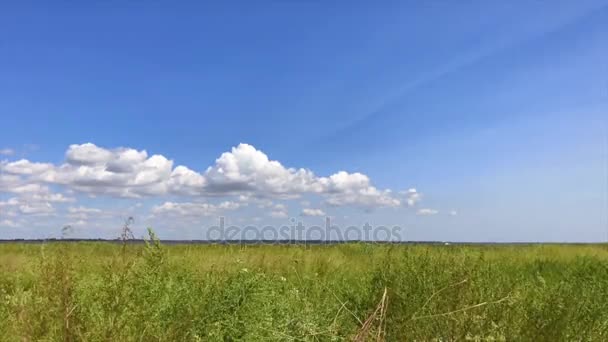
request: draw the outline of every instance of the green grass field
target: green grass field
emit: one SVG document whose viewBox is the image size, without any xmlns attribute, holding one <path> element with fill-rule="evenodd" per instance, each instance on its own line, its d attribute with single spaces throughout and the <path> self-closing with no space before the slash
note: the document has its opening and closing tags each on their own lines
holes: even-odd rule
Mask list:
<svg viewBox="0 0 608 342">
<path fill-rule="evenodd" d="M 279 246 L 163 245 L 153 242 L 147 246 L 100 243 L 0 244 L 0 337 L 7 341 L 314 341 L 352 340 L 423 341 L 486 340 L 558 341 L 562 340 L 603 341 L 608 340 L 608 248 L 599 245 L 579 246 L 556 245 L 518 246 L 441 246 L 352 244 L 317 246 Z"/>
</svg>

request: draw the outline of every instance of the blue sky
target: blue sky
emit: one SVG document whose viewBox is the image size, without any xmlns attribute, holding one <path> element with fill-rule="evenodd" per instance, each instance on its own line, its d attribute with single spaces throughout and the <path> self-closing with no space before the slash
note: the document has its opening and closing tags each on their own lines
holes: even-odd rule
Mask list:
<svg viewBox="0 0 608 342">
<path fill-rule="evenodd" d="M 217 5 L 159 2 L 152 4 L 21 4 L 17 7 L 5 6 L 0 17 L 0 238 L 57 236 L 64 225 L 73 225 L 73 236 L 114 238 L 124 217 L 134 215 L 137 235 L 150 225 L 164 238 L 204 238 L 203 231 L 223 215 L 233 224 L 280 225 L 293 219 L 320 225 L 327 215 L 338 225 L 400 225 L 406 240 L 501 241 L 605 241 L 608 237 L 608 121 L 608 1 L 503 2 L 487 1 L 383 4 L 259 1 Z"/>
</svg>

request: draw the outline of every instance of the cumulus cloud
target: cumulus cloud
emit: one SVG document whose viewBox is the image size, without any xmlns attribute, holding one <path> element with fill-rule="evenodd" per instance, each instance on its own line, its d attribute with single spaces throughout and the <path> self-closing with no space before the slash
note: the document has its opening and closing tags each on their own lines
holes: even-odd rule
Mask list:
<svg viewBox="0 0 608 342">
<path fill-rule="evenodd" d="M 269 216 L 273 217 L 274 218 L 286 218 L 289 216 L 287 207 L 283 204 L 277 204 L 273 206 L 271 211 L 269 212 Z"/>
<path fill-rule="evenodd" d="M 3 171 L 10 174 L 19 175 L 38 175 L 51 170 L 54 168 L 53 164 L 47 163 L 39 163 L 31 162 L 25 159 L 21 159 L 10 163 L 5 161 L 0 164 Z"/>
<path fill-rule="evenodd" d="M 304 216 L 324 216 L 327 214 L 322 210 L 320 209 L 304 208 L 302 211 L 301 215 Z"/>
<path fill-rule="evenodd" d="M 18 207 L 21 214 L 30 215 L 46 215 L 51 214 L 55 212 L 55 208 L 51 204 L 47 202 L 28 202 L 26 203 L 21 203 Z"/>
<path fill-rule="evenodd" d="M 69 202 L 73 202 L 75 198 L 67 197 L 60 193 L 54 193 L 46 186 L 39 184 L 32 183 L 28 184 L 22 184 L 13 186 L 6 190 L 7 192 L 11 192 L 18 195 L 21 198 L 25 200 L 43 202 L 55 202 L 60 203 Z"/>
<path fill-rule="evenodd" d="M 58 226 L 67 222 L 74 226 L 112 222 L 119 216 L 144 215 L 144 219 L 170 219 L 178 224 L 197 221 L 202 217 L 219 215 L 248 206 L 259 216 L 285 219 L 298 213 L 302 216 L 327 216 L 319 207 L 349 206 L 369 211 L 375 208 L 416 207 L 423 196 L 415 188 L 394 192 L 389 189 L 377 187 L 367 175 L 357 172 L 338 171 L 327 175 L 317 175 L 309 169 L 288 167 L 270 158 L 263 152 L 248 144 L 239 144 L 210 162 L 208 167 L 197 170 L 184 165 L 177 165 L 165 156 L 127 147 L 105 148 L 90 143 L 70 145 L 65 153 L 64 161 L 59 163 L 21 159 L 0 161 L 0 218 L 5 221 L 3 226 L 29 226 L 40 223 Z M 81 206 L 75 201 L 84 196 L 103 199 L 115 198 L 130 209 L 100 209 Z M 438 210 L 422 208 L 416 211 L 418 215 L 436 215 Z M 160 201 L 158 205 L 149 207 L 151 201 Z M 287 208 L 285 202 L 298 207 Z M 445 213 L 455 215 L 455 210 Z M 138 209 L 144 202 L 145 208 Z"/>
<path fill-rule="evenodd" d="M 10 189 L 10 193 L 11 192 L 19 194 L 38 193 L 42 192 L 47 187 L 45 187 L 40 184 L 25 184 L 21 185 L 15 186 Z"/>
<path fill-rule="evenodd" d="M 381 190 L 373 186 L 369 177 L 363 174 L 341 171 L 327 177 L 319 177 L 307 169 L 287 168 L 277 161 L 270 160 L 267 155 L 248 144 L 241 144 L 224 153 L 202 173 L 182 165 L 174 166 L 172 161 L 161 155 L 150 155 L 144 150 L 139 151 L 129 148 L 106 149 L 90 143 L 70 145 L 66 153 L 65 163 L 59 165 L 32 162 L 24 159 L 12 162 L 1 162 L 0 169 L 8 175 L 0 180 L 0 187 L 16 190 L 19 186 L 32 187 L 42 184 L 56 184 L 92 196 L 104 195 L 129 198 L 134 198 L 169 195 L 200 197 L 227 196 L 240 196 L 244 198 L 297 198 L 304 194 L 316 194 L 324 197 L 327 204 L 334 206 L 344 206 L 349 205 L 367 208 L 400 206 L 402 201 L 389 190 Z M 410 194 L 406 203 L 416 201 L 416 194 Z"/>
<path fill-rule="evenodd" d="M 408 206 L 413 206 L 417 204 L 420 200 L 421 199 L 421 195 L 415 188 L 411 188 L 404 192 Z"/>
<path fill-rule="evenodd" d="M 170 177 L 167 183 L 168 192 L 176 194 L 194 196 L 199 195 L 203 195 L 207 184 L 205 177 L 198 173 L 184 166 L 177 166 L 171 173 Z"/>
<path fill-rule="evenodd" d="M 21 177 L 17 175 L 2 173 L 2 168 L 3 164 L 0 163 L 0 191 L 4 192 L 8 192 L 13 189 L 24 184 L 24 183 Z"/>
<path fill-rule="evenodd" d="M 112 150 L 107 150 L 89 143 L 80 145 L 71 145 L 66 153 L 66 163 L 45 174 L 44 181 L 65 185 L 83 193 L 98 194 L 105 194 L 120 197 L 138 197 L 156 195 L 161 195 L 167 193 L 167 184 L 173 170 L 173 162 L 160 155 L 153 155 L 149 157 L 145 150 L 141 151 L 127 148 L 120 148 Z"/>
<path fill-rule="evenodd" d="M 76 165 L 89 165 L 91 166 L 107 163 L 119 158 L 115 158 L 115 156 L 117 154 L 120 159 L 120 153 L 115 153 L 97 146 L 91 143 L 86 143 L 80 145 L 74 144 L 69 146 L 68 150 L 66 152 L 66 159 L 69 164 Z M 140 153 L 136 151 L 131 154 L 129 149 L 126 154 L 134 155 L 140 155 Z M 145 151 L 143 151 L 144 159 L 147 157 Z"/>
<path fill-rule="evenodd" d="M 271 211 L 268 215 L 274 218 L 286 218 L 288 217 L 288 213 L 281 211 Z"/>
<path fill-rule="evenodd" d="M 326 178 L 320 178 L 319 181 L 322 185 L 323 191 L 328 197 L 326 201 L 329 205 L 336 206 L 353 205 L 367 208 L 380 207 L 398 207 L 402 202 L 397 198 L 393 196 L 391 190 L 380 190 L 371 185 L 371 181 L 366 175 L 359 173 L 349 173 L 341 171 Z"/>
<path fill-rule="evenodd" d="M 438 210 L 427 208 L 422 208 L 417 211 L 418 216 L 419 215 L 424 216 L 429 216 L 438 214 L 439 212 Z"/>
<path fill-rule="evenodd" d="M 405 203 L 410 207 L 415 206 L 422 198 L 422 194 L 418 192 L 416 188 L 412 188 L 405 190 L 397 192 L 402 196 L 404 203 Z"/>
<path fill-rule="evenodd" d="M 307 192 L 322 192 L 321 186 L 312 171 L 304 169 L 285 168 L 280 162 L 271 160 L 262 152 L 247 144 L 240 144 L 236 147 L 232 148 L 231 152 L 225 152 L 216 160 L 214 165 L 209 167 L 204 174 L 208 181 L 207 190 L 211 193 L 219 193 L 223 194 L 249 192 L 265 196 L 282 197 L 291 197 Z"/>
<path fill-rule="evenodd" d="M 183 216 L 188 216 L 197 217 L 217 215 L 220 212 L 228 210 L 235 210 L 241 207 L 240 203 L 228 201 L 225 201 L 218 204 L 191 202 L 184 202 L 180 203 L 174 202 L 164 202 L 163 204 L 153 207 L 152 212 L 154 215 Z"/>
<path fill-rule="evenodd" d="M 72 202 L 76 199 L 67 197 L 61 193 L 55 193 L 50 190 L 48 186 L 32 183 L 28 184 L 20 184 L 5 190 L 16 195 L 4 201 L 0 201 L 0 207 L 4 208 L 5 214 L 15 216 L 17 212 L 23 215 L 50 215 L 55 213 L 54 203 L 63 203 Z"/>
<path fill-rule="evenodd" d="M 62 211 L 59 207 L 57 211 L 58 222 L 64 225 L 75 227 L 94 227 L 108 229 L 113 229 L 122 226 L 127 218 L 136 216 L 133 210 L 133 206 L 118 208 L 98 208 L 79 205 L 77 206 L 70 206 L 63 210 Z M 137 220 L 142 217 L 137 217 L 136 220 Z"/>
<path fill-rule="evenodd" d="M 48 202 L 53 203 L 62 203 L 73 202 L 76 200 L 75 199 L 71 197 L 67 197 L 60 193 L 42 192 L 40 193 L 35 193 L 30 196 L 32 197 L 25 197 L 25 199 L 36 201 Z"/>
</svg>

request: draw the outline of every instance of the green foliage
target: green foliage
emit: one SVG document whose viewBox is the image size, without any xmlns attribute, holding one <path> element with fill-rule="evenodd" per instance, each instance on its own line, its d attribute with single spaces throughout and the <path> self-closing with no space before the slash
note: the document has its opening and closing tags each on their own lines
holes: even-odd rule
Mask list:
<svg viewBox="0 0 608 342">
<path fill-rule="evenodd" d="M 341 341 L 361 337 L 373 341 L 379 336 L 387 340 L 450 341 L 454 340 L 491 341 L 523 340 L 532 341 L 580 340 L 589 341 L 608 340 L 608 251 L 602 246 L 422 246 L 355 244 L 327 246 L 240 246 L 194 245 L 163 246 L 150 230 L 150 238 L 144 245 L 99 243 L 53 243 L 42 245 L 0 244 L 0 340 L 12 341 Z"/>
</svg>

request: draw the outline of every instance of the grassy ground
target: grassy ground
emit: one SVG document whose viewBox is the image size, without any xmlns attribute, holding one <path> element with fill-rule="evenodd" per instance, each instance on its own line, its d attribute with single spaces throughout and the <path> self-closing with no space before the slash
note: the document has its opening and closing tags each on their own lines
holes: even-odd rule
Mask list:
<svg viewBox="0 0 608 342">
<path fill-rule="evenodd" d="M 603 246 L 401 246 L 354 244 L 327 246 L 219 246 L 197 245 L 162 246 L 157 243 L 124 246 L 104 243 L 54 243 L 44 245 L 0 244 L 0 337 L 7 341 L 182 341 L 349 340 L 353 339 L 398 341 L 507 340 L 542 341 L 577 340 L 608 341 L 608 249 Z"/>
</svg>

